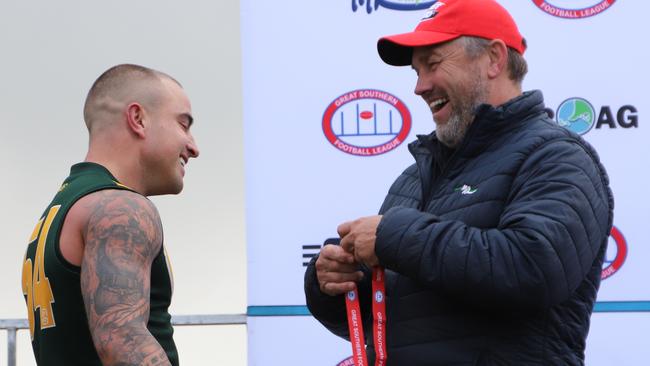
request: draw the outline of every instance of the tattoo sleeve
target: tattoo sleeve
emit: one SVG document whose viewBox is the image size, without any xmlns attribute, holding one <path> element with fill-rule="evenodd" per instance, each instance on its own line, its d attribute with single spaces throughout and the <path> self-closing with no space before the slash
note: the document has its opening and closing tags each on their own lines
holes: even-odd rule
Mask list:
<svg viewBox="0 0 650 366">
<path fill-rule="evenodd" d="M 104 190 L 96 193 L 97 199 L 93 206 L 84 235 L 85 247 L 81 271 L 81 289 L 95 347 L 104 365 L 170 365 L 165 352 L 146 327 L 149 314 L 150 274 L 152 262 L 162 246 L 162 230 L 158 213 L 152 203 L 145 198 L 132 192 L 119 190 Z"/>
</svg>

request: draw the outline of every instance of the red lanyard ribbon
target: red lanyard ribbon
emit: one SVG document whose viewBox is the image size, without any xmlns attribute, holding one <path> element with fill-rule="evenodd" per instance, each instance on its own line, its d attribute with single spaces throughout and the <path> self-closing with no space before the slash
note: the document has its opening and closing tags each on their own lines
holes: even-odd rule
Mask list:
<svg viewBox="0 0 650 366">
<path fill-rule="evenodd" d="M 384 269 L 378 266 L 373 268 L 372 277 L 372 288 L 373 298 L 372 302 L 373 324 L 373 338 L 376 354 L 375 366 L 385 366 L 387 357 L 386 346 L 386 321 L 385 298 L 385 286 Z M 353 352 L 354 366 L 368 366 L 365 344 L 359 298 L 357 289 L 348 292 L 346 296 L 346 305 L 349 331 Z"/>
</svg>

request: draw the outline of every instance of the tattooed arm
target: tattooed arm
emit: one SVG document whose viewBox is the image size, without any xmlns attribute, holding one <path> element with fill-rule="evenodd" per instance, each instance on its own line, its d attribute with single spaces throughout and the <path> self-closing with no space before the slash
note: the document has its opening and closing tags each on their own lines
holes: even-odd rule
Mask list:
<svg viewBox="0 0 650 366">
<path fill-rule="evenodd" d="M 117 190 L 104 190 L 92 194 L 92 200 L 84 233 L 85 246 L 81 270 L 81 288 L 94 345 L 104 365 L 170 365 L 165 352 L 146 327 L 149 315 L 150 276 L 151 266 L 162 245 L 162 230 L 159 215 L 151 202 L 142 196 L 129 191 Z"/>
</svg>

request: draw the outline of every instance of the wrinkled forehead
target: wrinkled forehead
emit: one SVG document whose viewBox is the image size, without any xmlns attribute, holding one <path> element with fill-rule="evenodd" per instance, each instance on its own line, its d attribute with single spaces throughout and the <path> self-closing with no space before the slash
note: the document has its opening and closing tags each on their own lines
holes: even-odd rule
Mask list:
<svg viewBox="0 0 650 366">
<path fill-rule="evenodd" d="M 413 48 L 411 64 L 412 68 L 428 62 L 430 58 L 443 58 L 451 53 L 463 48 L 462 43 L 459 38 L 453 40 L 437 44 L 417 47 Z"/>
</svg>

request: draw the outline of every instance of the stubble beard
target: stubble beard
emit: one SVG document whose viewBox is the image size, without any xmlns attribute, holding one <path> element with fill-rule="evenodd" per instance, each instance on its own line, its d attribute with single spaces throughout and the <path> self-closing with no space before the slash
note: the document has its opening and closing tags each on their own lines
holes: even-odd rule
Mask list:
<svg viewBox="0 0 650 366">
<path fill-rule="evenodd" d="M 459 86 L 454 90 L 450 90 L 449 96 L 452 110 L 449 118 L 446 124 L 437 125 L 436 130 L 436 136 L 439 141 L 450 148 L 457 148 L 463 140 L 475 117 L 476 110 L 479 106 L 487 101 L 487 85 L 478 72 L 473 71 L 469 74 L 474 76 L 469 82 Z"/>
</svg>

